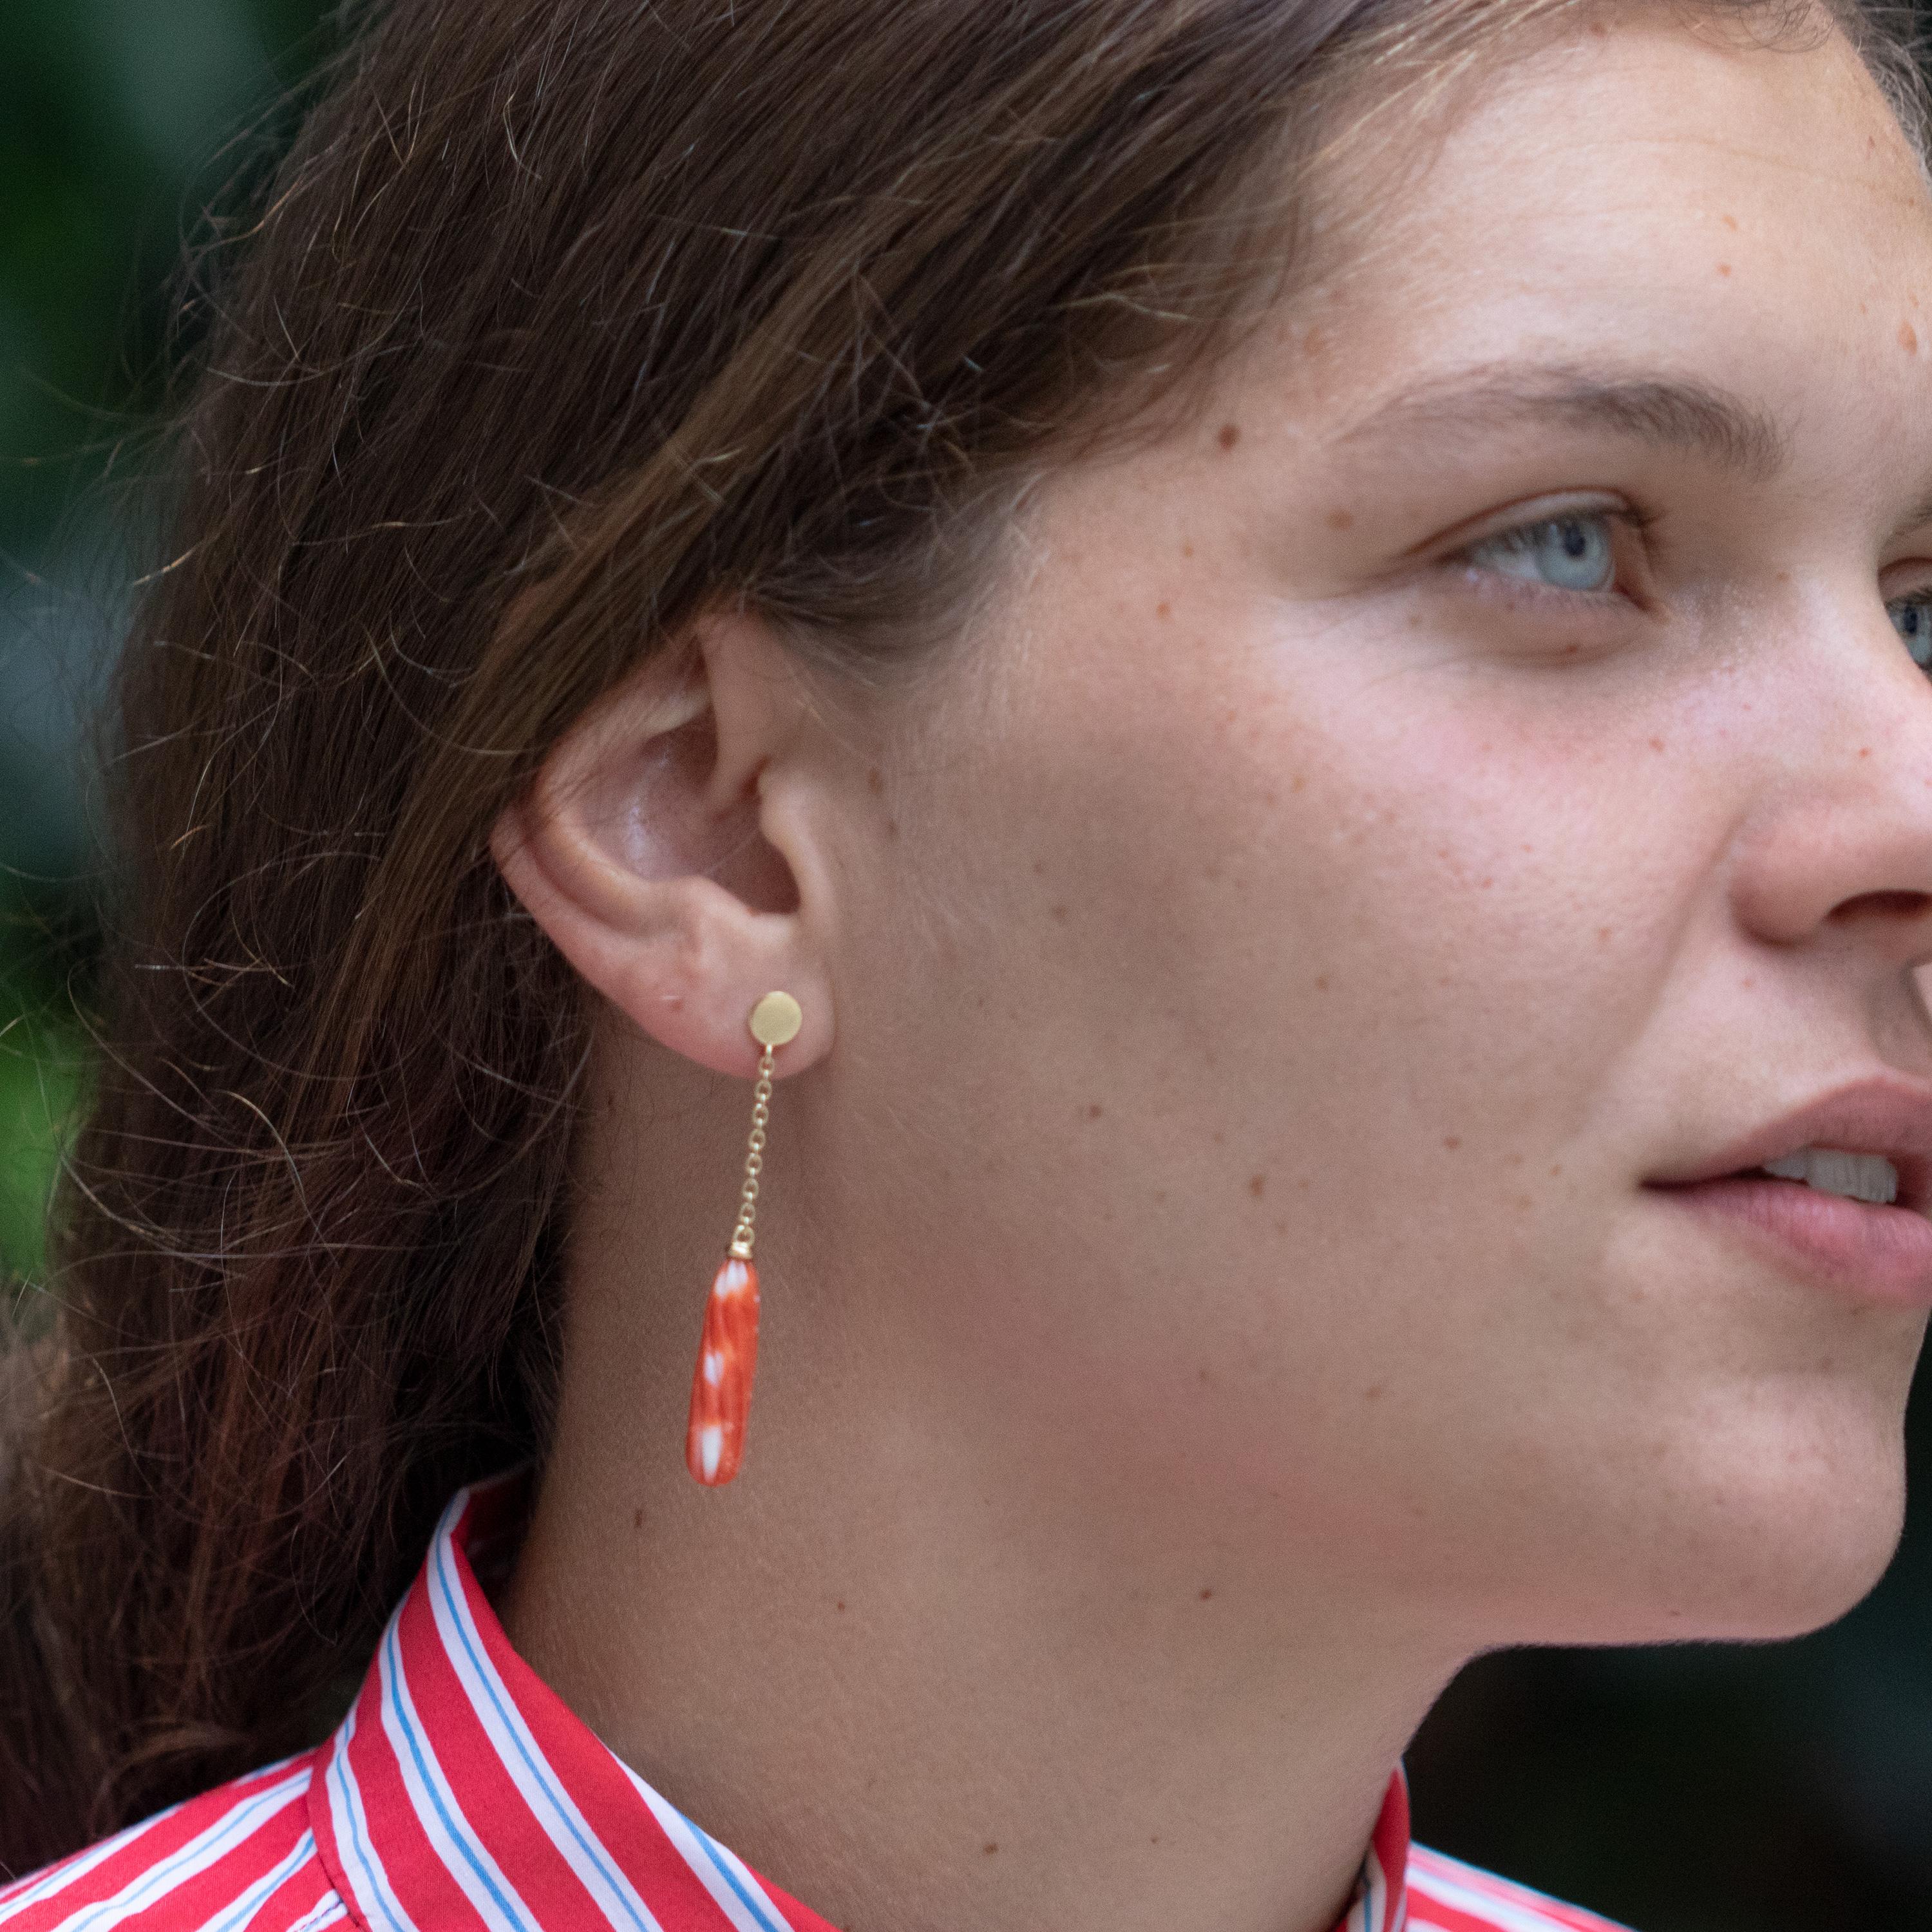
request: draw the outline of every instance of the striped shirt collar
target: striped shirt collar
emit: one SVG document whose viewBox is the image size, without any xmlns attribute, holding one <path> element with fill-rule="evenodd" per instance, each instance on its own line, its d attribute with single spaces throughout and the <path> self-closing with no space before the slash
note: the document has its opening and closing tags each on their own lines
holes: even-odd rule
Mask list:
<svg viewBox="0 0 1932 1932">
<path fill-rule="evenodd" d="M 388 1624 L 356 1702 L 319 1758 L 308 1796 L 315 1844 L 343 1900 L 371 1932 L 430 1932 L 480 1924 L 495 1932 L 551 1932 L 591 1924 L 627 1932 L 834 1932 L 826 1921 L 755 1874 L 622 1762 L 513 1650 L 478 1580 L 520 1530 L 528 1479 L 519 1473 L 460 1492 L 447 1509 L 418 1578 Z M 1336 1932 L 1404 1932 L 1409 1841 L 1406 1789 L 1399 1768 L 1390 1783 L 1351 1906 Z"/>
</svg>

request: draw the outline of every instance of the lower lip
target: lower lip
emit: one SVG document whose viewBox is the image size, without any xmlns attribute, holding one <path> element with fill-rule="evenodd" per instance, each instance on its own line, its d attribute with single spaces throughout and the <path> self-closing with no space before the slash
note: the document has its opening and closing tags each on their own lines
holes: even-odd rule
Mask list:
<svg viewBox="0 0 1932 1932">
<path fill-rule="evenodd" d="M 1860 1299 L 1901 1306 L 1932 1306 L 1932 1220 L 1910 1209 L 1866 1203 L 1816 1190 L 1805 1184 L 1766 1178 L 1729 1178 L 1686 1186 L 1652 1189 L 1693 1210 L 1722 1219 L 1781 1253 L 1787 1265 L 1798 1262 L 1810 1276 Z"/>
</svg>

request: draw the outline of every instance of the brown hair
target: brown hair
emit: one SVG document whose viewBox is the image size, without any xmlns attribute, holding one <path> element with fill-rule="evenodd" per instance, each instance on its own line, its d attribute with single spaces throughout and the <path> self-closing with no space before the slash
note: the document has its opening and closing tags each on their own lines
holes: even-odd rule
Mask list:
<svg viewBox="0 0 1932 1932">
<path fill-rule="evenodd" d="M 586 1021 L 578 983 L 501 884 L 486 837 L 562 730 L 712 596 L 750 598 L 829 669 L 877 680 L 920 660 L 993 562 L 1017 482 L 1103 404 L 1174 392 L 1295 254 L 1293 196 L 1318 116 L 1366 72 L 1434 74 L 1530 21 L 1564 20 L 1586 0 L 392 0 L 351 44 L 216 292 L 203 373 L 184 416 L 176 537 L 118 670 L 110 765 L 117 878 L 99 1018 L 98 1088 L 55 1205 L 56 1340 L 16 1460 L 0 1540 L 0 1869 L 26 1870 L 152 1808 L 314 1738 L 419 1558 L 436 1510 L 461 1480 L 540 1450 L 554 1377 L 558 1262 Z M 1868 8 L 1845 16 L 1905 99 L 1898 41 Z"/>
</svg>

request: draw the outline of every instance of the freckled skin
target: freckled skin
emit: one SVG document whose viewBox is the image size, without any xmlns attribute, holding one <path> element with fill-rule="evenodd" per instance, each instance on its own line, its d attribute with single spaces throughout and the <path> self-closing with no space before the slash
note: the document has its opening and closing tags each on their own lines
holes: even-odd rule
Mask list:
<svg viewBox="0 0 1932 1932">
<path fill-rule="evenodd" d="M 1538 1574 L 1558 1544 L 1574 1596 L 1519 1632 L 1640 1637 L 1661 1628 L 1661 1604 L 1714 1634 L 1804 1626 L 1866 1586 L 1896 1531 L 1898 1410 L 1922 1324 L 1909 1313 L 1864 1318 L 1661 1219 L 1641 1182 L 1882 1058 L 1862 1014 L 1912 1008 L 1898 943 L 1860 904 L 1874 889 L 1932 890 L 1932 818 L 1900 776 L 1932 757 L 1932 698 L 1891 630 L 1871 563 L 1931 481 L 1914 434 L 1932 393 L 1858 308 L 1929 268 L 1924 194 L 1898 140 L 1867 147 L 1876 100 L 1841 48 L 1760 60 L 1639 30 L 1520 76 L 1456 130 L 1370 262 L 1324 292 L 1340 352 L 1311 371 L 1299 317 L 1264 337 L 1222 386 L 1244 434 L 1209 466 L 1189 441 L 1050 488 L 1030 532 L 1045 556 L 1077 547 L 1089 569 L 1031 580 L 1022 661 L 981 670 L 1022 729 L 974 765 L 974 784 L 1060 826 L 1089 905 L 1072 950 L 1049 956 L 1036 1081 L 1078 1080 L 1083 1036 L 1143 1089 L 1088 1166 L 1040 1155 L 1052 1199 L 1096 1198 L 1119 1186 L 1132 1122 L 1159 1117 L 1177 1200 L 1214 1201 L 1220 1130 L 1188 1136 L 1189 1118 L 1237 1118 L 1240 1144 L 1318 1175 L 1293 1279 L 1248 1264 L 1240 1225 L 1204 1214 L 1185 1261 L 1136 1254 L 1131 1293 L 1083 1246 L 1132 1412 L 1226 1436 L 1231 1459 L 1297 1468 L 1298 1495 L 1409 1496 L 1469 1543 L 1447 1556 L 1491 1585 L 1528 1502 L 1516 1478 L 1505 1521 L 1486 1472 L 1535 1466 L 1551 1485 Z M 1690 370 L 1796 425 L 1790 471 L 1742 485 L 1682 453 L 1557 432 L 1370 460 L 1336 440 L 1403 382 L 1535 352 L 1555 341 L 1571 360 Z M 1661 501 L 1679 574 L 1620 632 L 1535 618 L 1402 565 L 1418 544 L 1500 506 L 1568 489 Z M 1348 1354 L 1430 1354 L 1406 1418 L 1481 1454 L 1423 1471 L 1406 1436 L 1299 1437 L 1285 1416 L 1326 1414 L 1320 1391 Z M 1253 1345 L 1205 1415 L 1162 1385 L 1168 1282 L 1209 1278 Z M 1176 567 L 1145 538 L 1185 507 L 1199 552 L 1181 584 L 1198 648 L 1178 656 L 1090 614 L 1137 607 L 1136 578 Z M 1557 141 L 1574 112 L 1602 126 L 1508 232 L 1492 224 L 1527 128 Z M 1562 1204 L 1493 1181 L 1523 1160 L 1496 1138 L 1529 1126 Z M 1056 1302 L 1024 1316 L 1040 1360 L 1064 1362 L 1087 1316 Z M 1833 1375 L 1786 1389 L 1808 1334 L 1858 1330 Z M 1772 951 L 1786 962 L 1782 993 L 1741 1000 L 1729 962 Z M 1823 976 L 1825 917 L 1842 901 L 1865 950 Z M 1235 1024 L 1250 1044 L 1240 1064 L 1204 1080 L 1199 1042 Z M 1258 804 L 1286 766 L 1306 774 L 1292 833 Z M 1702 238 L 1714 204 L 1737 252 L 1715 288 Z M 1684 1287 L 1639 1322 L 1623 1285 L 1638 1277 Z M 1023 1101 L 1004 1087 L 970 1103 L 983 1132 Z M 1675 1441 L 1667 1491 L 1647 1467 L 1659 1431 Z M 1359 1175 L 1403 1176 L 1364 1216 Z M 1017 906 L 994 928 L 1028 932 L 1041 916 Z M 1315 1010 L 1290 986 L 1334 987 Z M 1886 748 L 1849 776 L 1864 739 Z"/>
<path fill-rule="evenodd" d="M 1932 208 L 1881 99 L 1840 41 L 1773 52 L 1733 45 L 1649 8 L 1616 10 L 1484 82 L 1431 147 L 1328 184 L 1334 236 L 1364 212 L 1375 243 L 1252 333 L 1177 434 L 1054 472 L 1029 500 L 1019 568 L 918 689 L 805 712 L 765 784 L 766 836 L 790 859 L 838 1010 L 835 1044 L 778 1085 L 758 1253 L 770 1282 L 753 1456 L 728 1492 L 699 1492 L 654 1419 L 674 1412 L 743 1137 L 742 1082 L 675 1075 L 639 997 L 595 1070 L 622 1106 L 596 1137 L 574 1244 L 565 1408 L 511 1628 L 554 1683 L 642 1768 L 676 1766 L 680 1802 L 836 1922 L 1004 1932 L 1334 1923 L 1390 1763 L 1457 1664 L 1492 1646 L 1787 1634 L 1839 1615 L 1882 1568 L 1900 1518 L 1902 1412 L 1924 1318 L 1833 1294 L 1712 1234 L 1642 1184 L 1846 1079 L 1886 1069 L 1932 1082 L 1932 1033 L 1912 972 L 1932 951 L 1932 697 L 1885 603 L 1932 577 L 1932 532 L 1906 526 L 1931 490 L 1932 358 L 1900 352 L 1900 291 L 1932 280 Z M 1551 358 L 1723 386 L 1785 431 L 1786 466 L 1746 475 L 1691 451 L 1549 422 L 1377 445 L 1361 426 L 1415 386 Z M 1629 583 L 1587 609 L 1492 581 L 1469 545 L 1534 503 L 1638 504 Z M 862 1821 L 863 1880 L 826 1850 L 826 1819 Z M 633 1489 L 646 1496 L 650 1538 L 609 1537 Z M 837 1589 L 863 1616 L 800 1618 L 797 1603 Z M 1148 1816 L 1190 1820 L 1184 1839 L 1146 1856 Z M 1714 210 L 1735 274 L 1713 275 Z"/>
</svg>

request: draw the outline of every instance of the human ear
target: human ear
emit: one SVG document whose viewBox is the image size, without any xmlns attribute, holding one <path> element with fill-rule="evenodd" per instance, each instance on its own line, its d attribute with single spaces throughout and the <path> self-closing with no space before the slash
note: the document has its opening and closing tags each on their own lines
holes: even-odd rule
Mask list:
<svg viewBox="0 0 1932 1932">
<path fill-rule="evenodd" d="M 778 1060 L 781 1075 L 812 1064 L 829 1050 L 833 1032 L 830 987 L 824 952 L 834 868 L 819 848 L 826 820 L 812 808 L 820 787 L 806 751 L 812 711 L 799 670 L 766 623 L 754 614 L 731 611 L 700 618 L 675 647 L 656 655 L 590 709 L 552 749 L 530 785 L 496 821 L 490 850 L 509 887 L 583 978 L 648 1035 L 719 1073 L 751 1077 L 760 1052 L 746 1026 L 751 1009 L 764 993 L 781 988 L 799 1000 L 804 1022 Z"/>
</svg>

